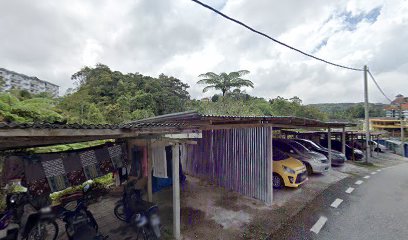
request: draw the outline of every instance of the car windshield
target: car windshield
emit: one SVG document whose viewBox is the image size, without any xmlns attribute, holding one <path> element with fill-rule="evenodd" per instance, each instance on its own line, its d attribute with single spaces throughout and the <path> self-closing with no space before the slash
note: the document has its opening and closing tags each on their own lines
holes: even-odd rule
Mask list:
<svg viewBox="0 0 408 240">
<path fill-rule="evenodd" d="M 300 152 L 307 152 L 311 151 L 306 148 L 306 147 L 299 143 L 294 141 L 290 141 L 292 142 L 288 142 L 290 143 L 288 144 L 296 150 Z"/>
<path fill-rule="evenodd" d="M 298 142 L 310 150 L 315 149 L 320 149 L 321 147 L 312 141 L 310 140 L 299 139 Z"/>
<path fill-rule="evenodd" d="M 288 158 L 289 158 L 289 156 L 275 147 L 273 149 L 273 161 L 279 161 L 284 160 Z"/>
</svg>

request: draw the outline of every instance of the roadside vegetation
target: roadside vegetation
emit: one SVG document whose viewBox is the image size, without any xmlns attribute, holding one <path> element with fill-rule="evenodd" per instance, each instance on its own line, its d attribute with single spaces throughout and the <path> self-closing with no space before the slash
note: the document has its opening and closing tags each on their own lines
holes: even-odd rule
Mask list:
<svg viewBox="0 0 408 240">
<path fill-rule="evenodd" d="M 312 105 L 304 105 L 301 99 L 295 96 L 289 99 L 278 96 L 272 96 L 268 99 L 251 96 L 243 88 L 256 88 L 253 82 L 242 77 L 250 75 L 248 70 L 217 74 L 210 72 L 198 75 L 198 83 L 203 85 L 203 92 L 213 89 L 219 92 L 207 99 L 192 99 L 188 91 L 189 85 L 176 78 L 162 74 L 157 77 L 146 76 L 139 73 L 123 73 L 111 70 L 107 65 L 99 64 L 94 67 L 85 67 L 72 75 L 72 80 L 75 84 L 75 88 L 69 89 L 63 97 L 54 98 L 46 94 L 33 95 L 26 91 L 16 89 L 0 94 L 0 122 L 29 123 L 62 123 L 95 124 L 117 124 L 159 115 L 189 110 L 196 110 L 205 114 L 256 115 L 287 115 L 325 120 L 329 119 L 331 115 Z"/>
</svg>

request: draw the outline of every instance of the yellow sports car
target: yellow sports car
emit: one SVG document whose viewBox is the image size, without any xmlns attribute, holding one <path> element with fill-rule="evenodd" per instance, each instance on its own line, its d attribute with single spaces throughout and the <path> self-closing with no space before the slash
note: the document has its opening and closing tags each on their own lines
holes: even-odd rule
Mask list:
<svg viewBox="0 0 408 240">
<path fill-rule="evenodd" d="M 290 157 L 286 154 L 274 147 L 273 150 L 273 188 L 282 188 L 283 186 L 290 187 L 297 187 L 303 183 L 307 180 L 307 173 L 305 165 L 300 161 L 294 158 Z"/>
</svg>

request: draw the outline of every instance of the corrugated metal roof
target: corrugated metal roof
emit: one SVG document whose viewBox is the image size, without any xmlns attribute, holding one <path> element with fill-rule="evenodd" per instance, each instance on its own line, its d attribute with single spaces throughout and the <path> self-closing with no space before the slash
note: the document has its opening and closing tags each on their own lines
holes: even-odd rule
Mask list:
<svg viewBox="0 0 408 240">
<path fill-rule="evenodd" d="M 66 124 L 44 123 L 13 123 L 0 122 L 0 129 L 59 129 L 113 129 L 126 129 L 149 128 L 172 127 L 181 127 L 185 125 L 185 123 L 156 123 L 152 122 L 140 123 L 116 124 L 118 125 L 110 124 Z"/>
<path fill-rule="evenodd" d="M 353 126 L 356 124 L 345 122 L 326 122 L 314 119 L 297 117 L 289 116 L 251 116 L 227 115 L 223 115 L 201 114 L 195 111 L 189 111 L 185 112 L 175 113 L 158 116 L 137 121 L 132 123 L 142 123 L 150 122 L 155 123 L 164 122 L 168 123 L 185 122 L 190 124 L 195 123 L 202 121 L 215 121 L 219 122 L 226 121 L 231 121 L 237 123 L 240 121 L 250 121 L 248 120 L 260 121 L 260 123 L 268 123 L 287 124 L 291 124 L 296 125 L 295 123 L 302 125 L 314 125 L 322 127 L 336 127 L 349 126 Z"/>
</svg>

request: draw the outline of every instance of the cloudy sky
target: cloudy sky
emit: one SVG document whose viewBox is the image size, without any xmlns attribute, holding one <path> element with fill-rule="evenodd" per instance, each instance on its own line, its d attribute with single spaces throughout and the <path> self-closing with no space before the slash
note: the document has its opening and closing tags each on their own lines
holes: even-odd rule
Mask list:
<svg viewBox="0 0 408 240">
<path fill-rule="evenodd" d="M 218 72 L 246 69 L 252 71 L 248 78 L 255 83 L 255 88 L 246 90 L 251 94 L 266 98 L 299 96 L 306 103 L 333 102 L 355 102 L 363 100 L 363 74 L 326 65 L 298 54 L 253 33 L 212 13 L 189 0 L 93 0 L 89 1 L 75 0 L 55 1 L 35 0 L 11 0 L 0 2 L 0 67 L 38 77 L 60 85 L 62 94 L 73 85 L 69 77 L 85 65 L 92 66 L 100 62 L 122 72 L 137 72 L 153 76 L 163 73 L 177 77 L 191 86 L 190 92 L 193 97 L 201 98 L 214 93 L 202 93 L 202 86 L 195 84 L 198 75 L 209 71 Z M 366 64 L 390 98 L 400 93 L 408 96 L 408 0 L 340 0 L 336 1 L 318 0 L 203 0 L 203 1 L 259 30 L 300 49 L 334 62 L 359 68 Z M 370 83 L 370 102 L 386 102 L 378 90 Z"/>
</svg>

